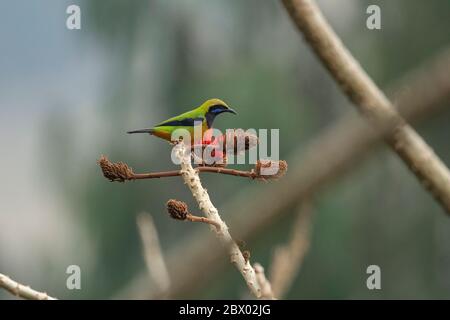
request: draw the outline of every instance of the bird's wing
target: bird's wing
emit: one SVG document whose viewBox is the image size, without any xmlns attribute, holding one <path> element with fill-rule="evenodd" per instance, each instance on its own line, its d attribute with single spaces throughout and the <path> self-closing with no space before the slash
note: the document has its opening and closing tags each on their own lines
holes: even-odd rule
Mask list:
<svg viewBox="0 0 450 320">
<path fill-rule="evenodd" d="M 171 126 L 185 126 L 187 127 L 194 126 L 196 121 L 197 122 L 199 123 L 203 122 L 204 118 L 202 117 L 199 117 L 195 118 L 190 118 L 178 119 L 172 120 L 174 119 L 169 119 L 161 123 L 154 127 Z"/>
<path fill-rule="evenodd" d="M 196 121 L 201 122 L 205 119 L 204 118 L 197 110 L 193 110 L 182 114 L 181 115 L 170 118 L 162 122 L 155 126 L 155 127 L 168 126 L 194 126 L 194 125 Z"/>
</svg>

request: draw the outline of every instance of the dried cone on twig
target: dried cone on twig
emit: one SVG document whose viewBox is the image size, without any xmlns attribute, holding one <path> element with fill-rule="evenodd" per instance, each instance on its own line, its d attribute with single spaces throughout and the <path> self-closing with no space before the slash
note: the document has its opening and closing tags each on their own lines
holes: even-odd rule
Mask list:
<svg viewBox="0 0 450 320">
<path fill-rule="evenodd" d="M 169 214 L 173 219 L 180 220 L 186 220 L 188 213 L 189 215 L 187 204 L 181 201 L 176 200 L 174 199 L 170 199 L 167 203 L 167 210 Z"/>
<path fill-rule="evenodd" d="M 226 167 L 227 163 L 227 154 L 233 153 L 235 155 L 241 154 L 246 151 L 254 147 L 258 144 L 258 137 L 252 133 L 241 129 L 227 130 L 226 134 L 218 136 L 213 136 L 213 131 L 210 129 L 205 132 L 201 144 L 202 156 L 206 148 L 211 148 L 211 156 L 217 160 L 213 163 L 206 163 L 198 154 L 192 153 L 193 160 L 201 166 L 215 166 Z M 227 150 L 227 141 L 233 149 L 231 150 Z M 194 144 L 192 150 L 199 146 Z"/>
<path fill-rule="evenodd" d="M 98 161 L 101 168 L 104 176 L 111 181 L 118 181 L 123 182 L 132 179 L 134 175 L 133 171 L 127 164 L 122 162 L 114 163 L 109 160 L 106 156 L 102 155 Z"/>
<path fill-rule="evenodd" d="M 233 144 L 234 148 L 233 153 L 237 155 L 254 147 L 258 145 L 258 138 L 255 134 L 245 131 L 242 129 L 236 129 L 232 131 L 227 131 L 223 138 L 223 144 L 224 152 L 226 152 L 226 147 L 227 141 L 233 140 Z"/>
<path fill-rule="evenodd" d="M 167 210 L 169 214 L 173 219 L 180 220 L 185 220 L 193 222 L 200 222 L 209 224 L 215 226 L 218 232 L 221 228 L 219 223 L 209 218 L 196 216 L 189 213 L 187 204 L 181 201 L 173 199 L 170 199 L 167 203 Z"/>
</svg>

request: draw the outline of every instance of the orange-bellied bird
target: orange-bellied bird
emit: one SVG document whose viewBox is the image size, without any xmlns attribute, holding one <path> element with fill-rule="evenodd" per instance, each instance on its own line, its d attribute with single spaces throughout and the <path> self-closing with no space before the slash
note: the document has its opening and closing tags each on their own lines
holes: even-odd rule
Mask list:
<svg viewBox="0 0 450 320">
<path fill-rule="evenodd" d="M 172 132 L 177 129 L 185 129 L 189 131 L 192 140 L 194 137 L 194 126 L 201 121 L 202 129 L 202 135 L 206 130 L 211 129 L 216 116 L 224 112 L 237 113 L 232 109 L 223 101 L 219 99 L 209 99 L 200 106 L 192 110 L 166 120 L 160 123 L 152 128 L 129 131 L 126 133 L 147 133 L 169 141 L 171 141 Z"/>
</svg>

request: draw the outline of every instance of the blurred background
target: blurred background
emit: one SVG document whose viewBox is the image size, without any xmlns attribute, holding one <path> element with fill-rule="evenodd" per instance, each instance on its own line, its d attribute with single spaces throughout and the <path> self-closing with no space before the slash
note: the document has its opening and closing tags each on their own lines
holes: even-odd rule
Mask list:
<svg viewBox="0 0 450 320">
<path fill-rule="evenodd" d="M 2 182 L 0 186 L 0 271 L 16 280 L 60 298 L 85 299 L 134 298 L 125 288 L 147 271 L 135 218 L 139 212 L 148 212 L 153 216 L 164 255 L 174 248 L 190 247 L 189 236 L 203 232 L 205 243 L 215 241 L 205 226 L 172 221 L 166 214 L 165 203 L 170 197 L 184 200 L 193 210 L 197 208 L 189 191 L 179 178 L 139 181 L 122 184 L 107 182 L 96 163 L 102 153 L 112 160 L 126 162 L 137 172 L 171 170 L 170 146 L 163 141 L 143 135 L 127 136 L 126 130 L 149 126 L 189 109 L 212 97 L 222 98 L 238 111 L 238 117 L 224 116 L 214 122 L 218 128 L 280 128 L 280 157 L 287 160 L 295 150 L 303 150 L 323 129 L 354 110 L 298 34 L 280 2 L 273 0 L 220 1 L 194 0 L 181 1 L 113 0 L 106 1 L 2 0 L 0 6 L 0 131 Z M 381 145 L 370 157 L 314 196 L 311 244 L 300 271 L 285 298 L 292 299 L 329 298 L 348 299 L 450 298 L 450 222 L 441 209 L 394 153 Z M 343 41 L 379 86 L 384 88 L 449 45 L 450 2 L 438 0 L 424 2 L 401 0 L 392 1 L 320 0 L 319 5 Z M 246 298 L 247 290 L 239 273 L 225 260 L 224 267 L 208 283 L 183 290 L 183 298 Z M 245 201 L 259 201 L 241 194 L 251 190 L 277 188 L 277 182 L 266 184 L 228 176 L 206 175 L 201 179 L 219 209 L 240 195 Z M 287 241 L 294 216 L 288 215 L 245 241 L 253 260 L 269 268 L 275 247 Z M 415 127 L 446 164 L 450 165 L 449 137 L 450 101 L 444 101 L 439 113 L 417 123 Z M 381 7 L 382 30 L 367 30 L 366 9 L 370 3 Z M 382 290 L 368 290 L 366 268 L 372 264 L 380 265 L 382 275 Z M 66 285 L 66 267 L 74 264 L 81 267 L 81 290 L 67 290 Z M 66 9 L 71 3 L 81 7 L 81 30 L 68 30 Z M 206 273 L 208 262 L 206 257 L 193 265 L 181 265 L 189 273 Z M 0 290 L 0 299 L 10 299 L 10 295 Z M 230 212 L 221 211 L 225 222 Z M 293 171 L 297 164 L 290 162 L 289 167 Z"/>
</svg>

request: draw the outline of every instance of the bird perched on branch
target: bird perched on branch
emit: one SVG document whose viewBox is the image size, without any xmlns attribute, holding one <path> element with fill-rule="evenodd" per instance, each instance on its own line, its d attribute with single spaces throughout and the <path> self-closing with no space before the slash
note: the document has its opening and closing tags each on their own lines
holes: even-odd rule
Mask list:
<svg viewBox="0 0 450 320">
<path fill-rule="evenodd" d="M 160 123 L 152 128 L 129 131 L 127 133 L 131 134 L 136 133 L 147 133 L 158 137 L 168 141 L 172 141 L 171 137 L 173 132 L 177 129 L 185 129 L 191 134 L 191 140 L 194 140 L 194 125 L 201 125 L 202 137 L 204 132 L 211 128 L 216 116 L 222 113 L 228 112 L 235 114 L 237 113 L 232 109 L 223 101 L 219 99 L 209 99 L 200 106 L 195 109 L 169 119 Z"/>
</svg>

